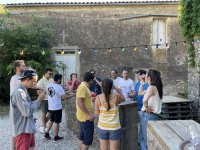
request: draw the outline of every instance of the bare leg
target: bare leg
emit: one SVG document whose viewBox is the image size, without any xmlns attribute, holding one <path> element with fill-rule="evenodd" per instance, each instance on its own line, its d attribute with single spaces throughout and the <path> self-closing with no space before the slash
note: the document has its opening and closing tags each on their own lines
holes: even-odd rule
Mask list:
<svg viewBox="0 0 200 150">
<path fill-rule="evenodd" d="M 45 129 L 46 128 L 47 118 L 46 119 L 47 113 L 42 112 L 42 125 Z"/>
<path fill-rule="evenodd" d="M 83 143 L 83 141 L 79 140 L 79 146 L 80 150 L 81 150 L 81 146 Z"/>
<path fill-rule="evenodd" d="M 58 136 L 59 130 L 59 123 L 55 123 L 54 126 L 54 132 L 55 136 Z"/>
<path fill-rule="evenodd" d="M 110 150 L 118 150 L 119 148 L 119 140 L 109 140 L 110 146 Z"/>
<path fill-rule="evenodd" d="M 82 144 L 81 146 L 81 150 L 88 150 L 89 149 L 89 145 L 86 145 Z"/>
<path fill-rule="evenodd" d="M 12 145 L 12 150 L 16 150 L 16 144 L 15 137 L 12 137 L 11 141 Z"/>
<path fill-rule="evenodd" d="M 35 146 L 33 146 L 28 149 L 30 150 L 34 150 L 35 148 Z"/>
<path fill-rule="evenodd" d="M 108 150 L 108 145 L 109 143 L 108 142 L 110 141 L 106 140 L 100 139 L 100 149 L 103 150 Z"/>
<path fill-rule="evenodd" d="M 46 132 L 49 133 L 49 132 L 53 125 L 53 122 L 51 121 L 49 121 Z"/>
</svg>

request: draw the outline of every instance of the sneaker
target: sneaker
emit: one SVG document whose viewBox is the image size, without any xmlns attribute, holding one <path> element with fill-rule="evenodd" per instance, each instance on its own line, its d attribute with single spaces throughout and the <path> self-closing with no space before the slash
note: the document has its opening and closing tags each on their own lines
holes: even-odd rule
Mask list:
<svg viewBox="0 0 200 150">
<path fill-rule="evenodd" d="M 52 130 L 50 128 L 49 134 L 52 134 Z M 45 134 L 47 132 L 47 128 L 45 128 Z"/>
<path fill-rule="evenodd" d="M 45 133 L 44 137 L 48 140 L 52 139 L 51 138 L 49 134 L 50 133 Z"/>
<path fill-rule="evenodd" d="M 64 137 L 55 136 L 54 139 L 54 141 L 62 140 L 63 138 Z"/>
<path fill-rule="evenodd" d="M 45 128 L 43 127 L 39 127 L 39 129 L 38 129 L 41 133 L 45 134 Z"/>
</svg>

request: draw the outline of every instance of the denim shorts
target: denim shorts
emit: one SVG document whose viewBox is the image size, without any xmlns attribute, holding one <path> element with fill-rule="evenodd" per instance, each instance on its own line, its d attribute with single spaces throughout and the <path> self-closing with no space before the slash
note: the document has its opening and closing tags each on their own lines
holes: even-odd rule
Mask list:
<svg viewBox="0 0 200 150">
<path fill-rule="evenodd" d="M 115 130 L 105 130 L 98 128 L 98 135 L 99 139 L 108 140 L 120 140 L 121 134 L 121 129 Z"/>
<path fill-rule="evenodd" d="M 80 133 L 79 140 L 84 142 L 82 143 L 85 145 L 92 145 L 93 140 L 94 128 L 94 123 L 95 122 L 91 121 L 88 120 L 84 122 L 80 122 Z"/>
</svg>

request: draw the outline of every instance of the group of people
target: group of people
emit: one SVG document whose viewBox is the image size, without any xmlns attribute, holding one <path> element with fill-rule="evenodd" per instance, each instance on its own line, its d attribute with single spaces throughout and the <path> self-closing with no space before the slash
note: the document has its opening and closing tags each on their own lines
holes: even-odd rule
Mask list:
<svg viewBox="0 0 200 150">
<path fill-rule="evenodd" d="M 59 135 L 59 125 L 62 119 L 62 107 L 61 100 L 66 100 L 76 96 L 76 116 L 80 124 L 79 146 L 81 150 L 87 150 L 93 141 L 94 127 L 94 119 L 98 117 L 98 138 L 99 136 L 101 150 L 105 150 L 109 149 L 114 150 L 118 149 L 121 135 L 121 128 L 119 118 L 118 104 L 124 101 L 129 101 L 136 100 L 138 103 L 138 112 L 140 120 L 139 125 L 139 142 L 142 150 L 147 150 L 147 136 L 146 129 L 148 120 L 158 120 L 159 118 L 158 114 L 161 113 L 161 109 L 163 90 L 160 72 L 154 69 L 150 69 L 146 72 L 145 70 L 140 70 L 136 72 L 138 81 L 135 83 L 129 76 L 129 70 L 125 68 L 122 71 L 122 77 L 117 77 L 117 70 L 112 69 L 110 73 L 110 78 L 106 78 L 102 79 L 96 76 L 95 70 L 90 70 L 84 74 L 82 82 L 78 81 L 76 73 L 71 74 L 70 78 L 67 82 L 65 87 L 61 87 L 62 78 L 62 74 L 55 74 L 53 78 L 53 70 L 50 68 L 45 68 L 44 75 L 37 83 L 38 77 L 37 72 L 32 69 L 25 69 L 25 63 L 21 60 L 16 61 L 14 66 L 16 74 L 11 78 L 10 85 L 10 113 L 13 133 L 12 144 L 12 149 L 23 150 L 34 149 L 35 145 L 35 139 L 34 134 L 36 131 L 35 124 L 36 120 L 33 116 L 33 112 L 40 106 L 42 111 L 42 125 L 39 129 L 46 139 L 51 139 L 51 128 L 54 123 L 54 141 L 62 140 L 64 138 Z M 37 89 L 38 99 L 32 102 L 27 90 L 30 88 Z"/>
</svg>

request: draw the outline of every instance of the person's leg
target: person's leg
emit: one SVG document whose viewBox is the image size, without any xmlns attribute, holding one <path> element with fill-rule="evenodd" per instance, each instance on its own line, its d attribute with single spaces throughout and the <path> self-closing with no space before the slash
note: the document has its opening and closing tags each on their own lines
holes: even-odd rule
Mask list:
<svg viewBox="0 0 200 150">
<path fill-rule="evenodd" d="M 88 150 L 89 146 L 92 145 L 93 140 L 94 126 L 94 122 L 92 121 L 85 121 L 87 122 L 83 123 L 83 133 L 84 135 L 83 142 L 81 146 L 81 150 Z"/>
<path fill-rule="evenodd" d="M 35 135 L 33 134 L 32 133 L 30 146 L 29 150 L 33 150 L 36 149 L 35 142 Z"/>
<path fill-rule="evenodd" d="M 122 133 L 121 134 L 122 130 L 120 129 L 116 130 L 109 130 L 109 138 L 110 150 L 118 150 L 119 148 L 119 141 L 121 137 Z"/>
<path fill-rule="evenodd" d="M 50 133 L 49 132 L 53 125 L 53 122 L 51 121 L 49 121 L 47 125 L 46 133 Z"/>
<path fill-rule="evenodd" d="M 107 130 L 105 130 L 98 128 L 97 133 L 98 131 L 98 137 L 100 141 L 100 149 L 103 150 L 108 150 L 109 138 L 109 131 Z"/>
<path fill-rule="evenodd" d="M 108 142 L 110 141 L 106 140 L 100 139 L 100 149 L 103 150 L 108 150 L 108 145 L 109 143 Z"/>
<path fill-rule="evenodd" d="M 79 150 L 88 150 L 89 149 L 89 145 L 82 144 L 81 147 L 81 149 Z"/>
<path fill-rule="evenodd" d="M 81 140 L 79 140 L 79 146 L 80 150 L 83 143 L 83 141 Z"/>
<path fill-rule="evenodd" d="M 110 148 L 110 150 L 118 150 L 119 148 L 119 140 L 109 140 Z"/>
<path fill-rule="evenodd" d="M 62 109 L 60 110 L 56 110 L 55 113 L 55 120 L 54 129 L 54 133 L 55 137 L 54 135 L 54 141 L 60 140 L 64 138 L 59 136 L 58 137 L 59 131 L 59 124 L 61 123 L 62 117 Z"/>
<path fill-rule="evenodd" d="M 140 146 L 141 150 L 147 150 L 147 135 L 146 131 L 147 127 L 147 118 L 148 116 L 147 115 L 149 114 L 142 112 L 141 124 L 140 128 L 141 126 L 141 131 L 139 136 L 140 138 Z"/>
<path fill-rule="evenodd" d="M 12 146 L 12 150 L 16 150 L 16 146 L 15 137 L 12 137 L 11 142 Z"/>
<path fill-rule="evenodd" d="M 59 130 L 59 123 L 55 123 L 54 126 L 54 135 L 57 136 L 58 136 Z"/>
</svg>

